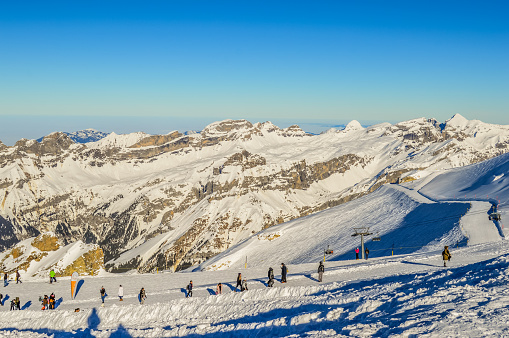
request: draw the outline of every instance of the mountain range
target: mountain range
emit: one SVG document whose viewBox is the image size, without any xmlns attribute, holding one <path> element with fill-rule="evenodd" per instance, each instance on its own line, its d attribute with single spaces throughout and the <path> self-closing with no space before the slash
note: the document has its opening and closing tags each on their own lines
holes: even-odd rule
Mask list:
<svg viewBox="0 0 509 338">
<path fill-rule="evenodd" d="M 330 130 L 319 135 L 308 134 L 296 125 L 282 129 L 269 122 L 254 123 L 244 120 L 227 120 L 213 123 L 198 133 L 171 132 L 165 135 L 149 135 L 142 132 L 122 135 L 111 133 L 94 142 L 78 143 L 65 133 L 52 133 L 39 141 L 22 139 L 10 148 L 0 143 L 0 250 L 10 249 L 21 241 L 49 232 L 55 235 L 63 247 L 79 240 L 87 244 L 96 244 L 103 250 L 106 269 L 111 271 L 169 269 L 175 271 L 199 264 L 270 227 L 319 212 L 356 199 L 373 192 L 386 183 L 399 183 L 422 179 L 436 172 L 480 162 L 506 153 L 509 149 L 509 126 L 494 125 L 467 119 L 458 114 L 442 123 L 434 119 L 421 118 L 393 124 L 386 123 L 364 127 L 354 120 L 341 130 Z"/>
</svg>

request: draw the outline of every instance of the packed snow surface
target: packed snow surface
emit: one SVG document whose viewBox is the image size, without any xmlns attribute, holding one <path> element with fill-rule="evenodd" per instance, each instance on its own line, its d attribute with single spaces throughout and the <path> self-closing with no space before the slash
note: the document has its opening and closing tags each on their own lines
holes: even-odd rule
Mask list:
<svg viewBox="0 0 509 338">
<path fill-rule="evenodd" d="M 4 301 L 0 318 L 0 336 L 48 337 L 91 337 L 127 337 L 202 336 L 209 337 L 290 336 L 295 337 L 352 336 L 356 337 L 377 336 L 448 336 L 458 337 L 503 336 L 509 334 L 506 323 L 509 318 L 509 246 L 504 241 L 477 245 L 451 250 L 452 260 L 444 268 L 439 251 L 362 260 L 327 262 L 323 283 L 317 282 L 316 263 L 289 265 L 288 283 L 281 285 L 278 266 L 274 266 L 276 273 L 276 285 L 272 288 L 266 288 L 266 269 L 254 268 L 186 273 L 165 273 L 141 275 L 123 274 L 84 278 L 80 281 L 78 294 L 75 300 L 70 299 L 70 284 L 68 278 L 62 278 L 52 285 L 45 281 L 27 281 L 19 285 L 12 281 L 3 289 Z M 55 292 L 57 303 L 57 309 L 42 311 L 38 297 Z M 248 291 L 234 292 L 237 272 L 248 278 Z M 22 311 L 8 311 L 10 300 L 20 296 Z M 185 298 L 184 288 L 192 278 L 194 285 L 193 298 Z M 148 297 L 144 305 L 139 305 L 138 294 L 142 286 L 146 289 Z M 108 295 L 102 308 L 99 293 L 101 286 L 105 287 Z M 120 284 L 124 287 L 124 301 L 120 303 L 116 293 Z M 216 285 L 220 281 L 223 285 L 223 294 L 215 295 Z"/>
</svg>

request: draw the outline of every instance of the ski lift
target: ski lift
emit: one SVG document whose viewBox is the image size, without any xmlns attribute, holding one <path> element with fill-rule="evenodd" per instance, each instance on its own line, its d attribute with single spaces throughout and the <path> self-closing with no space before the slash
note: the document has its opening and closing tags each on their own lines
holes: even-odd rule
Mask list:
<svg viewBox="0 0 509 338">
<path fill-rule="evenodd" d="M 324 250 L 324 254 L 329 255 L 333 254 L 333 249 L 332 251 L 329 247 L 329 244 L 326 250 Z"/>
<path fill-rule="evenodd" d="M 381 241 L 381 238 L 378 231 L 376 235 L 376 236 L 372 238 L 372 241 Z"/>
<path fill-rule="evenodd" d="M 498 221 L 502 220 L 501 219 L 501 214 L 497 212 L 496 212 L 489 214 L 489 220 Z"/>
</svg>

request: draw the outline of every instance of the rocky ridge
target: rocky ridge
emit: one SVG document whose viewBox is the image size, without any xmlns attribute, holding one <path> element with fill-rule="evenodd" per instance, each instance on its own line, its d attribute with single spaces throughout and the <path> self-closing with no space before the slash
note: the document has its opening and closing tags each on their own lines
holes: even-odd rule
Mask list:
<svg viewBox="0 0 509 338">
<path fill-rule="evenodd" d="M 416 119 L 392 125 L 387 123 L 363 128 L 356 120 L 349 123 L 345 129 L 316 135 L 307 134 L 297 126 L 281 129 L 269 122 L 254 124 L 245 120 L 228 120 L 210 124 L 201 133 L 183 134 L 177 131 L 164 135 L 149 135 L 141 133 L 122 135 L 111 134 L 96 142 L 77 144 L 64 133 L 52 133 L 38 142 L 34 140 L 20 140 L 12 147 L 0 147 L 0 230 L 3 234 L 0 246 L 5 251 L 18 242 L 51 230 L 64 246 L 80 240 L 88 244 L 96 244 L 103 250 L 107 268 L 112 271 L 164 269 L 177 270 L 200 263 L 265 228 L 335 206 L 373 191 L 383 184 L 419 178 L 436 169 L 463 166 L 505 153 L 509 148 L 509 127 L 467 120 L 457 115 L 443 123 L 430 119 Z"/>
</svg>

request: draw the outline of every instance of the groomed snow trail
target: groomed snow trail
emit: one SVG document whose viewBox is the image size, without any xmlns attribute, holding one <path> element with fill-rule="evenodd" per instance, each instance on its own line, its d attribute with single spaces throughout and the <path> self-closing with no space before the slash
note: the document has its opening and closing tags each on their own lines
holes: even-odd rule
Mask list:
<svg viewBox="0 0 509 338">
<path fill-rule="evenodd" d="M 509 316 L 509 245 L 505 241 L 466 247 L 452 251 L 453 257 L 450 268 L 441 267 L 440 252 L 398 256 L 365 261 L 326 262 L 325 284 L 316 282 L 316 264 L 291 265 L 288 284 L 277 283 L 271 290 L 264 285 L 266 271 L 261 269 L 146 275 L 118 275 L 86 278 L 75 302 L 66 297 L 69 281 L 62 278 L 56 286 L 36 281 L 6 287 L 10 296 L 20 295 L 27 309 L 22 311 L 3 312 L 0 318 L 0 336 L 50 337 L 108 337 L 112 336 L 141 337 L 203 336 L 208 337 L 294 336 L 315 337 L 331 336 L 378 337 L 420 335 L 470 336 L 475 337 L 509 334 L 506 322 Z M 40 311 L 37 299 L 40 290 L 53 290 L 64 299 L 55 311 Z M 233 281 L 238 271 L 248 276 L 250 290 L 242 293 L 232 293 Z M 185 299 L 178 286 L 191 279 L 196 283 L 194 298 Z M 144 306 L 137 305 L 136 292 L 142 284 L 150 296 Z M 121 303 L 115 299 L 116 286 L 122 282 L 125 288 L 127 301 Z M 106 307 L 101 308 L 98 292 L 102 284 L 110 294 L 106 301 Z M 210 295 L 218 281 L 223 282 L 226 292 L 222 295 Z M 79 306 L 83 311 L 76 313 L 72 311 Z"/>
</svg>

